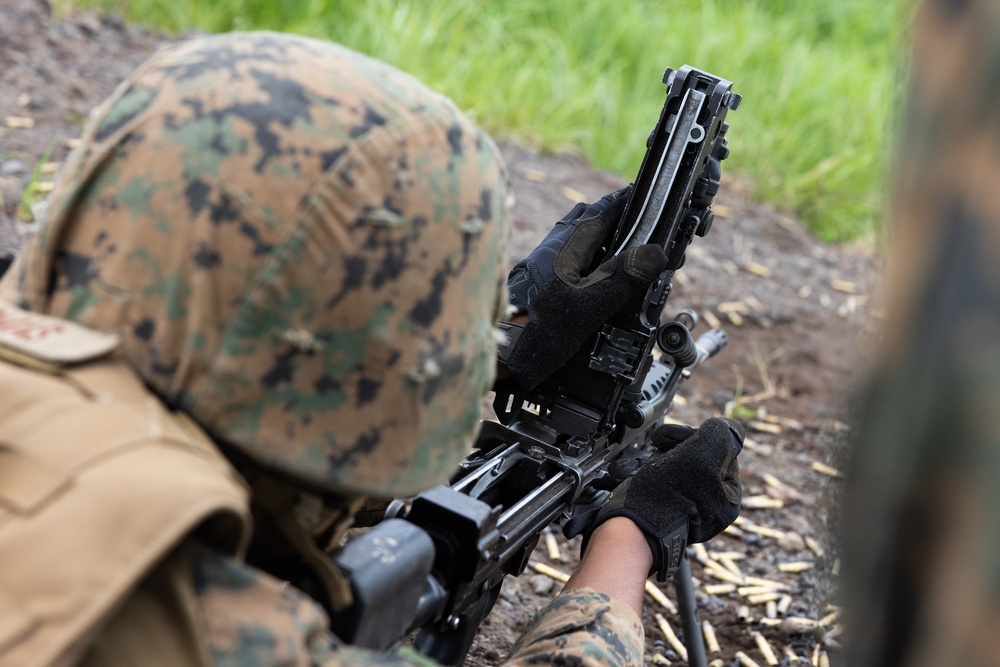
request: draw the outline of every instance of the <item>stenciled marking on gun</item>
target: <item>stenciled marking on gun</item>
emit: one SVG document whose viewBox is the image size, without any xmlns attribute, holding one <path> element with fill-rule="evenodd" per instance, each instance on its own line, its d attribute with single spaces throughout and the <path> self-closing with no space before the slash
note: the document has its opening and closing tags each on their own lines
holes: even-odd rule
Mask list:
<svg viewBox="0 0 1000 667">
<path fill-rule="evenodd" d="M 399 540 L 391 538 L 375 538 L 373 541 L 373 549 L 370 555 L 372 559 L 384 564 L 389 564 L 394 563 L 397 559 L 396 549 L 399 545 Z"/>
</svg>

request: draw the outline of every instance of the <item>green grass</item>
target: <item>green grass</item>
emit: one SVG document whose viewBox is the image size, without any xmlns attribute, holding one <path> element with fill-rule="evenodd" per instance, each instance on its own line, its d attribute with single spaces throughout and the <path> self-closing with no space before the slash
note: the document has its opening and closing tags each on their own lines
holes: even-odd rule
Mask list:
<svg viewBox="0 0 1000 667">
<path fill-rule="evenodd" d="M 597 165 L 632 177 L 641 159 L 646 135 L 657 117 L 664 95 L 659 81 L 664 67 L 688 63 L 730 79 L 745 99 L 742 108 L 730 116 L 732 156 L 726 166 L 744 174 L 753 185 L 756 197 L 799 215 L 818 235 L 829 240 L 851 239 L 872 229 L 881 215 L 888 151 L 900 88 L 899 45 L 907 18 L 901 0 L 670 0 L 292 0 L 285 2 L 265 0 L 61 0 L 66 4 L 115 10 L 135 21 L 172 31 L 195 27 L 211 31 L 256 28 L 289 31 L 337 41 L 392 63 L 448 95 L 495 135 L 519 138 L 542 149 L 576 148 Z"/>
</svg>

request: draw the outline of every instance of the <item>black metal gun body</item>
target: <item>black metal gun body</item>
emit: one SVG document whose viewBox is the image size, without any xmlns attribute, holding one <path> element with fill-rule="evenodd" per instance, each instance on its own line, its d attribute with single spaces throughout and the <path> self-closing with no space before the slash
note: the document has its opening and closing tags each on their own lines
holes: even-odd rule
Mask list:
<svg viewBox="0 0 1000 667">
<path fill-rule="evenodd" d="M 606 240 L 602 260 L 637 244 L 658 243 L 668 252 L 669 266 L 647 291 L 628 302 L 561 369 L 531 392 L 523 392 L 512 382 L 497 382 L 495 408 L 501 423 L 485 422 L 474 449 L 448 486 L 437 487 L 413 499 L 408 508 L 394 513 L 432 539 L 433 555 L 428 557 L 425 538 L 414 538 L 428 574 L 425 581 L 408 571 L 395 592 L 414 609 L 397 612 L 393 621 L 374 632 L 353 624 L 334 626 L 343 639 L 383 648 L 409 631 L 423 627 L 413 647 L 444 664 L 461 664 L 480 624 L 493 606 L 504 576 L 521 574 L 542 531 L 549 525 L 570 520 L 583 508 L 598 504 L 617 482 L 608 467 L 622 457 L 649 457 L 648 435 L 663 422 L 683 377 L 726 344 L 725 333 L 714 329 L 695 342 L 688 331 L 697 321 L 690 315 L 662 326 L 660 322 L 674 271 L 683 264 L 685 249 L 696 234 L 704 235 L 712 224 L 711 204 L 718 186 L 718 173 L 709 163 L 727 157 L 725 113 L 740 104 L 730 82 L 689 67 L 666 71 L 667 97 L 658 122 L 647 143 L 647 150 L 621 224 Z M 413 561 L 416 556 L 398 539 L 400 561 Z M 356 597 L 365 598 L 361 575 L 353 577 Z M 516 325 L 505 328 L 512 338 L 520 334 Z M 366 553 L 367 546 L 356 546 L 355 553 Z M 353 619 L 365 615 L 355 608 Z M 653 355 L 658 342 L 662 355 Z"/>
</svg>

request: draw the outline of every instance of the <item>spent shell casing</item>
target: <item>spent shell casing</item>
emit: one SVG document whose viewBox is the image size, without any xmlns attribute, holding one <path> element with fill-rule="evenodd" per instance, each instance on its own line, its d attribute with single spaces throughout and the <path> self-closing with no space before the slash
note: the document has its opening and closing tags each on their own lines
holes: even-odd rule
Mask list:
<svg viewBox="0 0 1000 667">
<path fill-rule="evenodd" d="M 835 610 L 829 614 L 818 621 L 818 624 L 822 626 L 829 626 L 833 624 L 839 617 L 839 610 Z"/>
<path fill-rule="evenodd" d="M 778 570 L 787 573 L 799 573 L 813 568 L 814 564 L 809 562 L 801 561 L 796 561 L 792 562 L 782 563 L 778 565 Z"/>
<path fill-rule="evenodd" d="M 741 585 L 744 583 L 743 577 L 734 574 L 723 566 L 712 560 L 708 560 L 703 564 L 704 568 L 704 573 L 726 582 Z"/>
<path fill-rule="evenodd" d="M 715 560 L 719 563 L 733 574 L 742 580 L 745 578 L 745 575 L 732 559 L 722 556 Z"/>
<path fill-rule="evenodd" d="M 804 617 L 790 616 L 784 619 L 783 625 L 793 632 L 801 632 L 819 627 L 818 621 L 814 619 Z"/>
<path fill-rule="evenodd" d="M 743 499 L 741 504 L 743 508 L 750 509 L 780 509 L 784 507 L 784 501 L 780 499 L 774 498 L 767 496 L 751 496 Z"/>
<path fill-rule="evenodd" d="M 721 584 L 707 584 L 702 587 L 703 591 L 708 595 L 721 595 L 737 591 L 737 584 L 727 583 Z"/>
<path fill-rule="evenodd" d="M 754 641 L 764 657 L 767 664 L 773 666 L 778 664 L 778 660 L 772 648 L 766 638 L 759 632 L 754 632 L 753 635 Z"/>
<path fill-rule="evenodd" d="M 748 656 L 748 655 L 741 651 L 737 651 L 735 654 L 736 658 L 743 667 L 759 667 L 759 665 Z"/>
<path fill-rule="evenodd" d="M 841 472 L 835 468 L 815 460 L 811 465 L 812 470 L 828 476 L 838 478 L 842 476 Z"/>
<path fill-rule="evenodd" d="M 648 580 L 645 583 L 645 592 L 653 598 L 656 602 L 670 613 L 672 614 L 676 614 L 678 610 L 675 604 L 652 582 Z"/>
<path fill-rule="evenodd" d="M 742 527 L 746 532 L 752 532 L 762 536 L 780 540 L 785 536 L 785 532 L 783 531 L 768 527 L 753 524 L 749 524 Z"/>
<path fill-rule="evenodd" d="M 547 576 L 557 581 L 564 583 L 569 580 L 569 575 L 543 563 L 532 562 L 531 567 L 537 572 Z"/>
<path fill-rule="evenodd" d="M 702 625 L 703 634 L 705 641 L 706 649 L 708 653 L 719 653 L 721 650 L 714 628 L 708 620 L 703 620 Z"/>
<path fill-rule="evenodd" d="M 564 558 L 562 554 L 555 536 L 552 532 L 546 531 L 544 534 L 548 558 L 554 562 L 563 562 Z"/>
<path fill-rule="evenodd" d="M 747 585 L 768 587 L 774 590 L 783 590 L 789 588 L 786 584 L 777 581 L 751 576 L 747 576 L 745 579 Z"/>
<path fill-rule="evenodd" d="M 815 554 L 817 558 L 822 558 L 825 556 L 825 552 L 820 545 L 814 538 L 810 537 L 805 537 L 805 542 L 808 548 Z"/>
<path fill-rule="evenodd" d="M 655 618 L 656 622 L 669 644 L 682 660 L 686 662 L 688 659 L 687 649 L 674 632 L 667 620 L 662 614 L 656 613 Z"/>
</svg>

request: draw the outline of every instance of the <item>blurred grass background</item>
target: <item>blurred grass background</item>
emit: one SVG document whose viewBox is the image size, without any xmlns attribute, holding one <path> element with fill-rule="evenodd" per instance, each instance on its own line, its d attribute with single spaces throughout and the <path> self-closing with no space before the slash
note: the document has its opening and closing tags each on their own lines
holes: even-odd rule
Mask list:
<svg viewBox="0 0 1000 667">
<path fill-rule="evenodd" d="M 908 4 L 901 0 L 671 0 L 288 0 L 55 0 L 60 11 L 73 7 L 112 11 L 144 25 L 174 31 L 196 28 L 212 32 L 252 29 L 288 31 L 336 41 L 394 64 L 454 99 L 491 133 L 546 150 L 580 150 L 596 166 L 634 177 L 642 157 L 645 139 L 662 106 L 664 89 L 659 82 L 664 68 L 691 64 L 733 81 L 745 102 L 729 119 L 732 155 L 725 168 L 741 172 L 751 184 L 756 198 L 798 215 L 821 239 L 849 240 L 876 229 L 882 213 L 888 158 L 905 71 L 901 46 L 909 23 Z"/>
</svg>

